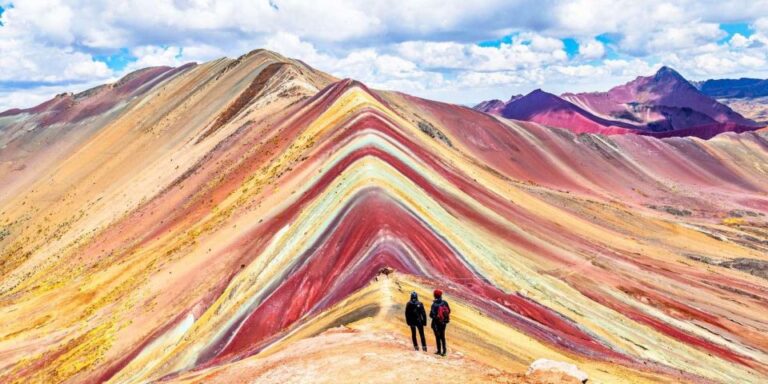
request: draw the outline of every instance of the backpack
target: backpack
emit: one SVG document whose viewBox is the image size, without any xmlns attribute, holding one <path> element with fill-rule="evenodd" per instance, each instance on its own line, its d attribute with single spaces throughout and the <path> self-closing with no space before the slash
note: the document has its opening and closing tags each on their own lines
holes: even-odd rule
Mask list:
<svg viewBox="0 0 768 384">
<path fill-rule="evenodd" d="M 441 323 L 445 324 L 449 323 L 450 319 L 450 309 L 447 304 L 444 302 L 438 306 L 436 317 L 436 320 Z"/>
</svg>

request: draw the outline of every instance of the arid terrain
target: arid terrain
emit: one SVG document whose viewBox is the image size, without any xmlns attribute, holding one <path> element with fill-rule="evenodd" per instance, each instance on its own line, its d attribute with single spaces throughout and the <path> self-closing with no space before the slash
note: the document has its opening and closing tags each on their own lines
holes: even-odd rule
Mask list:
<svg viewBox="0 0 768 384">
<path fill-rule="evenodd" d="M 573 377 L 553 371 L 525 374 L 532 362 L 542 358 L 573 364 L 589 376 L 589 383 L 760 383 L 768 380 L 768 130 L 721 133 L 710 138 L 580 134 L 534 122 L 513 120 L 397 92 L 374 90 L 355 80 L 337 78 L 270 51 L 256 50 L 241 57 L 173 68 L 159 66 L 134 73 L 119 81 L 78 94 L 63 94 L 37 107 L 0 112 L 0 383 L 280 382 L 426 382 L 439 371 L 453 382 L 574 383 Z M 434 357 L 434 339 L 427 328 L 430 353 L 413 351 L 402 311 L 412 289 L 428 304 L 434 288 L 441 288 L 452 307 L 447 357 Z"/>
</svg>

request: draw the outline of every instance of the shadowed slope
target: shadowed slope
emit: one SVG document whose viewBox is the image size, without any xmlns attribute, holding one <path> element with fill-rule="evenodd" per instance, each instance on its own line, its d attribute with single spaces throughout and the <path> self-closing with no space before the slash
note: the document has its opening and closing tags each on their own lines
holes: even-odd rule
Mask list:
<svg viewBox="0 0 768 384">
<path fill-rule="evenodd" d="M 576 133 L 611 133 L 616 134 L 627 133 L 636 128 L 630 124 L 617 121 L 611 121 L 594 115 L 587 111 L 556 96 L 537 89 L 527 95 L 517 99 L 500 109 L 499 114 L 504 117 L 515 120 L 532 121 L 546 125 L 558 127 L 565 127 Z"/>
<path fill-rule="evenodd" d="M 640 77 L 624 85 L 615 87 L 604 93 L 563 94 L 565 99 L 596 113 L 633 122 L 645 124 L 653 131 L 675 131 L 719 123 L 747 127 L 755 127 L 754 122 L 744 118 L 726 106 L 700 92 L 677 72 L 668 67 L 661 67 L 654 76 Z"/>
</svg>

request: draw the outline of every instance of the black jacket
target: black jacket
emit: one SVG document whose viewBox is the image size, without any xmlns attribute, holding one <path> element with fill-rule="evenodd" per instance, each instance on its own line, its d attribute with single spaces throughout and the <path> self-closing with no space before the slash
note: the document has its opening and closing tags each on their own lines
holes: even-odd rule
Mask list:
<svg viewBox="0 0 768 384">
<path fill-rule="evenodd" d="M 429 316 L 432 320 L 432 325 L 434 328 L 434 325 L 438 322 L 437 317 L 438 308 L 442 305 L 446 305 L 450 312 L 450 306 L 449 306 L 447 301 L 440 299 L 435 299 L 432 304 Z"/>
<path fill-rule="evenodd" d="M 424 306 L 420 301 L 409 301 L 405 307 L 405 315 L 406 321 L 409 326 L 423 326 L 427 324 L 427 320 L 426 313 Z"/>
</svg>

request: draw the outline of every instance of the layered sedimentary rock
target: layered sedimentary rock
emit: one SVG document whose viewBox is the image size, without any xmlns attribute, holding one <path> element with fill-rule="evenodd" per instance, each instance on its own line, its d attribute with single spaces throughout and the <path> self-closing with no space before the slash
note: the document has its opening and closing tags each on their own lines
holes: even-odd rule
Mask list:
<svg viewBox="0 0 768 384">
<path fill-rule="evenodd" d="M 339 80 L 268 51 L 256 51 L 237 59 L 162 70 L 115 103 L 86 115 L 66 112 L 81 107 L 76 100 L 65 109 L 13 111 L 0 117 L 4 173 L 0 185 L 0 382 L 224 382 L 280 378 L 284 381 L 359 382 L 362 373 L 400 380 L 423 365 L 450 366 L 467 381 L 536 382 L 521 375 L 539 357 L 574 364 L 597 382 L 760 382 L 768 379 L 767 280 L 757 272 L 768 262 L 768 132 L 725 133 L 712 139 L 582 135 L 533 123 L 503 121 L 468 108 L 372 89 L 352 80 Z M 409 291 L 416 290 L 426 300 L 434 287 L 443 289 L 453 308 L 447 360 L 413 356 L 401 315 Z M 56 113 L 66 116 L 46 124 Z M 98 91 L 79 100 L 99 97 Z"/>
</svg>

